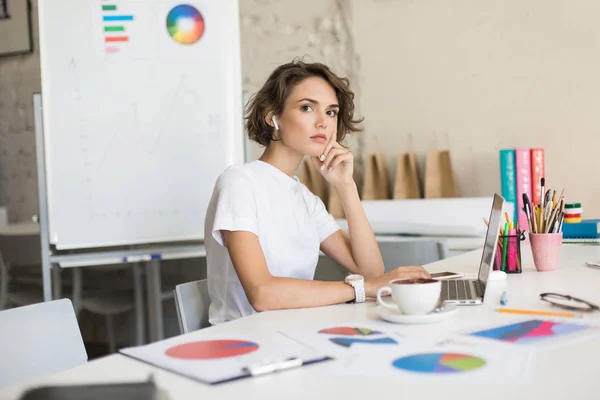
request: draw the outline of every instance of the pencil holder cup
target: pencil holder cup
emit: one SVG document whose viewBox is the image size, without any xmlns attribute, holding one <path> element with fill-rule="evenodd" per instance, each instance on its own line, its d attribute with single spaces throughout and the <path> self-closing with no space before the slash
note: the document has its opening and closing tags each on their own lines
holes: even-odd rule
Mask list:
<svg viewBox="0 0 600 400">
<path fill-rule="evenodd" d="M 521 248 L 520 244 L 525 238 L 524 232 L 519 232 L 518 234 L 508 235 L 499 235 L 493 269 L 503 271 L 507 273 L 522 273 L 521 252 Z"/>
<path fill-rule="evenodd" d="M 553 271 L 557 269 L 560 259 L 560 251 L 562 244 L 562 232 L 556 233 L 550 233 L 536 234 L 529 232 L 529 240 L 531 247 L 535 268 L 539 271 Z"/>
</svg>

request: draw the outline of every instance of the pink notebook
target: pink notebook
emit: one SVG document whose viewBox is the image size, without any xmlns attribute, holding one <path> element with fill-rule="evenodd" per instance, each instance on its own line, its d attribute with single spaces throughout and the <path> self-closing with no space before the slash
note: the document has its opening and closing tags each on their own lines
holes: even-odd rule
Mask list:
<svg viewBox="0 0 600 400">
<path fill-rule="evenodd" d="M 526 215 L 523 210 L 523 193 L 526 193 L 531 200 L 532 193 L 531 162 L 531 153 L 529 148 L 516 148 L 515 153 L 516 180 L 517 208 L 519 227 L 522 231 L 528 230 L 528 224 Z"/>
</svg>

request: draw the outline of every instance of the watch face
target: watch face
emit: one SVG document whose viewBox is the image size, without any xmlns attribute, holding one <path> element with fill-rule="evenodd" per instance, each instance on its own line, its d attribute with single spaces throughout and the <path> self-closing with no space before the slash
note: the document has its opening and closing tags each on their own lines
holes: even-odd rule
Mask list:
<svg viewBox="0 0 600 400">
<path fill-rule="evenodd" d="M 346 282 L 350 282 L 363 280 L 363 276 L 361 275 L 355 274 L 351 274 L 353 275 L 350 275 L 345 278 Z"/>
</svg>

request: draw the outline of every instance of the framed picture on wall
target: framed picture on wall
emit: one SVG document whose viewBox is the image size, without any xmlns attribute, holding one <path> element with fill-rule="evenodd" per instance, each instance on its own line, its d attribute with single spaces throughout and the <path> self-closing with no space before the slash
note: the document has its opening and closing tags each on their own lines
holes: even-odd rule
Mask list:
<svg viewBox="0 0 600 400">
<path fill-rule="evenodd" d="M 29 0 L 0 0 L 0 56 L 4 56 L 29 52 L 33 50 L 32 40 L 31 17 L 31 6 Z"/>
</svg>

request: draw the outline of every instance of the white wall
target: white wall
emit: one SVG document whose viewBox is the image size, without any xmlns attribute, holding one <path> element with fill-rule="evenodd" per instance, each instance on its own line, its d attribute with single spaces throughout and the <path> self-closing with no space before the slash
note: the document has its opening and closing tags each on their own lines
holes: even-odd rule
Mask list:
<svg viewBox="0 0 600 400">
<path fill-rule="evenodd" d="M 321 62 L 327 64 L 336 74 L 348 77 L 351 82 L 351 87 L 360 99 L 358 83 L 358 70 L 352 32 L 352 21 L 351 0 L 310 0 L 297 2 L 289 0 L 282 1 L 274 0 L 241 0 L 240 4 L 241 24 L 241 44 L 243 79 L 243 87 L 251 95 L 261 88 L 268 76 L 277 66 L 291 61 L 297 57 L 304 57 L 307 62 Z M 362 147 L 361 136 L 353 135 L 348 137 L 347 143 L 355 149 Z M 252 158 L 258 158 L 265 149 L 252 142 Z M 357 164 L 361 168 L 362 161 L 358 153 Z"/>
<path fill-rule="evenodd" d="M 600 99 L 600 2 L 593 0 L 568 1 L 552 0 L 507 1 L 503 0 L 353 0 L 354 35 L 359 58 L 362 111 L 366 117 L 367 149 L 373 149 L 370 137 L 376 135 L 383 150 L 389 154 L 391 164 L 395 153 L 405 151 L 407 134 L 413 133 L 416 150 L 421 154 L 432 147 L 436 136 L 439 147 L 443 147 L 447 136 L 462 196 L 481 196 L 499 190 L 498 149 L 505 147 L 545 147 L 547 185 L 556 189 L 566 188 L 567 201 L 583 202 L 585 217 L 600 217 L 600 184 L 596 183 L 600 170 L 597 153 L 600 147 L 600 114 L 597 110 Z"/>
<path fill-rule="evenodd" d="M 431 146 L 435 136 L 442 148 L 447 134 L 462 196 L 479 196 L 500 190 L 497 151 L 500 147 L 543 146 L 546 150 L 547 181 L 554 188 L 567 188 L 568 200 L 583 202 L 585 216 L 600 216 L 600 202 L 592 202 L 600 193 L 600 187 L 594 180 L 600 171 L 600 163 L 595 162 L 595 149 L 599 147 L 600 115 L 595 109 L 600 97 L 600 26 L 597 22 L 600 3 L 592 0 L 565 1 L 551 0 L 508 1 L 494 0 L 309 0 L 302 2 L 266 0 L 240 0 L 243 80 L 244 88 L 252 92 L 258 89 L 272 69 L 296 56 L 309 55 L 311 60 L 327 62 L 336 72 L 350 77 L 357 96 L 359 113 L 365 116 L 365 136 L 355 135 L 349 142 L 358 157 L 372 148 L 372 136 L 377 135 L 382 150 L 389 154 L 393 176 L 394 154 L 405 150 L 407 134 L 414 134 L 416 150 L 422 155 Z M 39 90 L 39 57 L 37 53 L 0 59 L 0 206 L 8 206 L 10 221 L 26 219 L 37 212 L 34 139 L 32 126 L 31 93 Z M 37 48 L 36 16 L 34 16 L 34 35 Z M 254 156 L 261 154 L 256 146 Z"/>
</svg>

